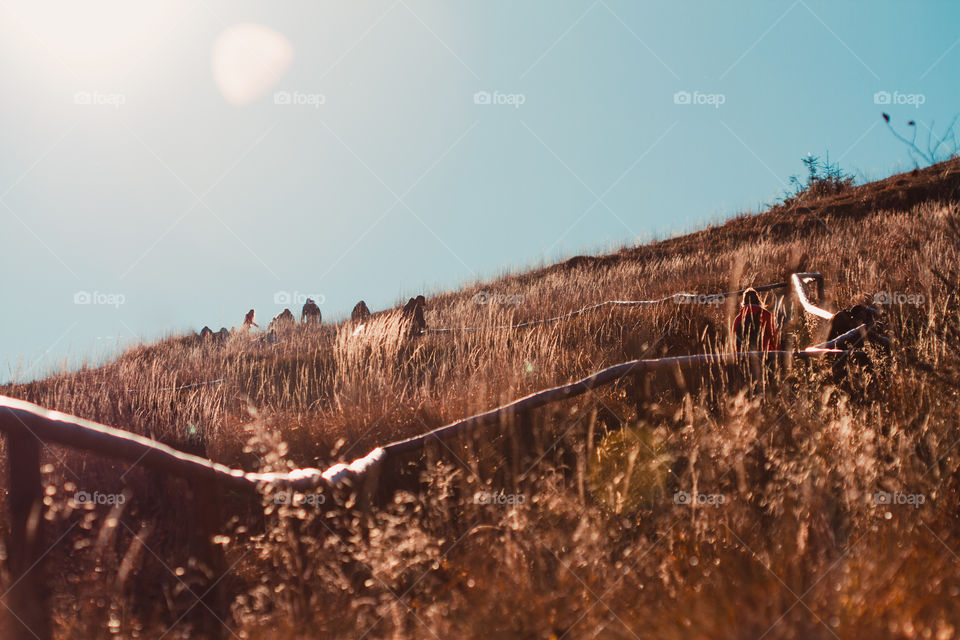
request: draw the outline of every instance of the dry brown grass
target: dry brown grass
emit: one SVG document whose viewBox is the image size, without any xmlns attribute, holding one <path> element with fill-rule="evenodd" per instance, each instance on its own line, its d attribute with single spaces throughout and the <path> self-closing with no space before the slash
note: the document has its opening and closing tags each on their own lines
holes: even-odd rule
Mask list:
<svg viewBox="0 0 960 640">
<path fill-rule="evenodd" d="M 881 378 L 866 379 L 866 392 L 851 398 L 815 365 L 774 372 L 762 390 L 743 384 L 740 372 L 713 370 L 684 375 L 680 392 L 672 376 L 655 378 L 651 399 L 630 381 L 547 408 L 451 449 L 432 452 L 420 493 L 402 492 L 368 522 L 326 517 L 308 506 L 227 504 L 240 515 L 226 529 L 233 627 L 243 637 L 513 637 L 520 638 L 857 637 L 948 638 L 960 634 L 957 423 L 959 240 L 948 223 L 960 216 L 960 203 L 937 190 L 906 209 L 872 209 L 861 193 L 861 210 L 809 225 L 803 211 L 793 229 L 776 210 L 765 235 L 760 218 L 734 221 L 726 228 L 676 241 L 672 253 L 655 246 L 472 286 L 429 299 L 428 323 L 434 326 L 486 326 L 551 316 L 607 299 L 657 298 L 678 291 L 708 292 L 784 279 L 793 270 L 819 270 L 828 275 L 828 308 L 848 306 L 865 293 L 887 291 L 924 295 L 924 305 L 889 307 L 886 319 L 896 346 Z M 372 446 L 413 434 L 630 358 L 723 349 L 731 306 L 674 305 L 601 311 L 574 320 L 517 331 L 485 330 L 407 340 L 398 314 L 379 314 L 358 337 L 350 324 L 289 330 L 276 345 L 240 334 L 221 347 L 174 339 L 129 351 L 110 365 L 5 388 L 2 393 L 149 435 L 236 466 L 317 466 L 362 455 Z M 193 601 L 163 565 L 184 567 L 184 581 L 199 577 L 187 563 L 189 523 L 179 483 L 106 463 L 95 454 L 49 451 L 50 518 L 58 533 L 76 525 L 54 552 L 59 637 L 99 637 L 113 624 L 123 636 L 159 637 Z M 89 491 L 128 491 L 131 499 L 111 529 L 102 510 L 70 508 L 71 484 Z M 524 297 L 520 306 L 480 306 L 470 300 L 480 290 Z M 923 496 L 923 505 L 878 505 L 870 498 L 879 491 Z M 792 332 L 801 346 L 823 336 L 823 325 L 805 317 Z M 678 492 L 704 496 L 717 504 L 683 505 Z M 174 391 L 176 386 L 220 378 L 224 383 Z M 189 636 L 188 617 L 166 637 Z M 929 173 L 952 181 L 952 164 Z M 476 497 L 502 493 L 502 503 Z M 749 228 L 738 243 L 731 230 Z"/>
</svg>

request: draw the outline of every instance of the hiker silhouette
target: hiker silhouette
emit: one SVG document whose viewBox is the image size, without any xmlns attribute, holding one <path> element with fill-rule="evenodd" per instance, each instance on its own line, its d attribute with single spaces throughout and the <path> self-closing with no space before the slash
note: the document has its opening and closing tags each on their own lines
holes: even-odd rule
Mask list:
<svg viewBox="0 0 960 640">
<path fill-rule="evenodd" d="M 849 309 L 845 309 L 838 312 L 833 316 L 828 334 L 828 340 L 832 341 L 862 325 L 863 329 L 860 333 L 849 336 L 835 345 L 839 349 L 848 349 L 861 347 L 864 343 L 864 337 L 871 343 L 885 351 L 889 351 L 889 341 L 886 337 L 886 328 L 877 309 L 866 304 L 857 304 Z"/>
<path fill-rule="evenodd" d="M 302 309 L 300 322 L 308 324 L 322 324 L 322 315 L 320 309 L 314 300 L 308 298 L 305 303 Z"/>
<path fill-rule="evenodd" d="M 364 300 L 361 300 L 356 304 L 351 313 L 351 321 L 356 322 L 363 323 L 368 321 L 371 317 L 371 313 Z"/>
<path fill-rule="evenodd" d="M 255 314 L 255 310 L 251 309 L 246 313 L 243 323 L 243 328 L 247 329 L 252 326 L 259 328 L 254 319 Z"/>
<path fill-rule="evenodd" d="M 890 341 L 879 310 L 866 302 L 837 312 L 831 321 L 828 336 L 828 341 L 836 341 L 833 346 L 845 351 L 836 358 L 831 368 L 833 381 L 853 396 L 859 398 L 864 396 L 863 380 L 851 379 L 850 373 L 863 373 L 878 374 L 877 381 L 885 385 L 886 367 L 882 366 L 886 358 L 890 353 Z M 874 347 L 873 355 L 880 356 L 880 368 L 875 368 L 875 362 L 865 349 L 868 343 Z M 857 328 L 861 330 L 840 340 L 836 339 L 852 332 Z M 853 378 L 862 377 L 854 374 Z"/>
<path fill-rule="evenodd" d="M 770 312 L 766 310 L 758 292 L 752 288 L 748 288 L 743 295 L 741 307 L 734 321 L 733 327 L 736 338 L 737 351 L 771 351 L 779 349 L 779 341 L 774 321 Z"/>
<path fill-rule="evenodd" d="M 296 323 L 295 318 L 289 308 L 285 308 L 282 313 L 273 318 L 269 324 L 268 329 L 269 331 L 273 331 L 287 329 L 293 327 Z"/>
<path fill-rule="evenodd" d="M 426 329 L 426 324 L 424 316 L 425 303 L 425 299 L 423 295 L 419 295 L 415 298 L 410 298 L 402 310 L 402 316 L 410 321 L 411 325 L 410 330 L 410 335 L 413 336 L 421 335 Z"/>
</svg>

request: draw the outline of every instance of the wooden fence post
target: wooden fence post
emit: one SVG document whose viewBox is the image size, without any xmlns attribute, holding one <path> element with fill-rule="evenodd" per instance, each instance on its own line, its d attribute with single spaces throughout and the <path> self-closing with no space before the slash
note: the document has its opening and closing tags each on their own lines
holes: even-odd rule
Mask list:
<svg viewBox="0 0 960 640">
<path fill-rule="evenodd" d="M 785 353 L 783 359 L 783 370 L 788 375 L 792 372 L 793 364 L 792 352 L 794 344 L 794 335 L 793 337 L 795 301 L 796 295 L 792 287 L 789 287 L 786 292 L 783 299 L 784 311 L 783 323 L 780 330 L 781 342 L 781 348 Z"/>
<path fill-rule="evenodd" d="M 223 549 L 219 544 L 215 544 L 213 540 L 222 524 L 217 484 L 203 479 L 195 479 L 188 482 L 191 489 L 194 513 L 193 520 L 195 527 L 192 553 L 199 564 L 199 570 L 209 578 L 200 588 L 198 595 L 200 600 L 195 606 L 193 612 L 194 627 L 201 633 L 197 637 L 213 639 L 226 638 L 228 615 L 224 585 L 226 568 Z"/>
<path fill-rule="evenodd" d="M 44 546 L 42 507 L 43 490 L 40 466 L 40 444 L 37 438 L 25 429 L 10 429 L 6 436 L 8 459 L 8 506 L 10 513 L 10 533 L 7 547 L 8 565 L 11 580 L 5 600 L 5 612 L 9 618 L 11 637 L 17 640 L 47 640 L 52 636 L 47 608 L 47 588 L 42 560 L 48 550 Z"/>
</svg>

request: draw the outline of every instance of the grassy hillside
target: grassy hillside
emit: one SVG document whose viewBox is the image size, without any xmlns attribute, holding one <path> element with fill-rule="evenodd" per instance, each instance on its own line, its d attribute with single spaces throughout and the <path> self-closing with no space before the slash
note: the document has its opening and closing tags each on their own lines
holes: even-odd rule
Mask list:
<svg viewBox="0 0 960 640">
<path fill-rule="evenodd" d="M 913 297 L 883 310 L 894 347 L 889 360 L 873 354 L 877 370 L 848 381 L 832 380 L 823 366 L 772 367 L 761 385 L 744 384 L 745 372 L 726 367 L 629 381 L 522 417 L 533 436 L 519 438 L 512 423 L 490 436 L 432 452 L 422 493 L 403 493 L 369 522 L 326 518 L 310 507 L 255 508 L 224 496 L 240 516 L 224 530 L 234 628 L 245 637 L 604 637 L 953 637 L 960 628 L 960 531 L 957 526 L 960 356 L 960 235 L 960 160 L 829 195 L 805 198 L 689 235 L 475 285 L 428 299 L 427 322 L 432 327 L 476 326 L 481 330 L 405 339 L 399 313 L 379 313 L 359 337 L 351 324 L 291 328 L 274 344 L 255 334 L 235 334 L 223 346 L 180 337 L 132 349 L 108 365 L 0 389 L 2 393 L 150 436 L 231 465 L 253 467 L 322 466 L 362 455 L 375 445 L 417 433 L 628 359 L 727 350 L 734 303 L 603 310 L 565 322 L 506 332 L 489 327 L 564 313 L 602 300 L 659 298 L 680 291 L 709 293 L 781 280 L 797 270 L 821 271 L 827 276 L 827 308 L 840 309 L 881 291 Z M 50 449 L 48 518 L 65 537 L 55 550 L 60 637 L 102 636 L 111 620 L 125 633 L 189 635 L 189 618 L 178 620 L 194 600 L 166 567 L 188 566 L 183 487 L 162 477 L 74 452 Z M 130 495 L 112 525 L 104 508 L 75 507 L 65 498 L 78 489 Z M 787 331 L 796 345 L 808 345 L 825 334 L 824 321 L 802 316 Z M 503 295 L 509 304 L 476 304 L 480 291 Z"/>
</svg>

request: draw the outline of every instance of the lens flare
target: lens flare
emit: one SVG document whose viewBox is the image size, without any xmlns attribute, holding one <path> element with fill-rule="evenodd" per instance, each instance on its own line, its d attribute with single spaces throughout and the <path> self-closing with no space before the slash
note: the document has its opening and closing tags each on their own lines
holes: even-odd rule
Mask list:
<svg viewBox="0 0 960 640">
<path fill-rule="evenodd" d="M 229 26 L 215 41 L 212 53 L 212 70 L 215 83 L 226 100 L 232 104 L 243 105 L 253 102 L 274 86 L 290 67 L 294 56 L 293 46 L 285 36 L 266 26 L 250 23 Z"/>
</svg>

